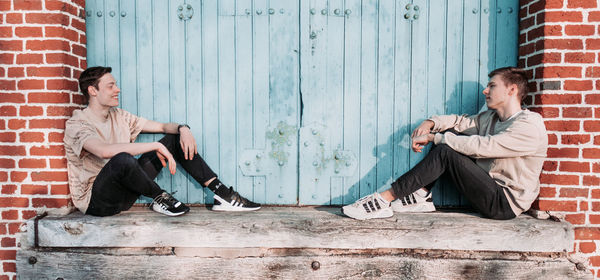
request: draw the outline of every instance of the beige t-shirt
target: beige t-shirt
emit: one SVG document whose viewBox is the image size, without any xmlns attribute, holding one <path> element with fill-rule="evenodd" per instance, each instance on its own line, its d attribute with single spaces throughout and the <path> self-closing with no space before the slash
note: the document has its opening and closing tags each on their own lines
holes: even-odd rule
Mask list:
<svg viewBox="0 0 600 280">
<path fill-rule="evenodd" d="M 109 110 L 108 118 L 104 119 L 96 115 L 88 108 L 81 110 L 75 110 L 72 116 L 66 123 L 64 141 L 68 166 L 69 187 L 73 203 L 81 212 L 85 213 L 90 201 L 92 185 L 96 177 L 100 171 L 109 160 L 101 158 L 83 149 L 84 143 L 88 140 L 95 138 L 107 144 L 128 143 L 134 142 L 136 138 L 141 131 L 147 120 L 143 118 L 139 117 L 121 109 L 114 107 Z"/>
<path fill-rule="evenodd" d="M 456 151 L 475 159 L 476 164 L 486 171 L 500 185 L 504 188 L 504 192 L 513 211 L 517 216 L 530 208 L 533 202 L 538 196 L 540 188 L 539 178 L 546 156 L 548 141 L 546 130 L 541 115 L 527 110 L 523 110 L 512 118 L 502 122 L 494 110 L 489 110 L 473 116 L 462 115 L 434 116 L 430 118 L 435 124 L 432 132 L 440 132 L 452 128 L 465 135 L 456 135 L 450 132 L 435 134 L 434 144 L 446 144 Z"/>
</svg>

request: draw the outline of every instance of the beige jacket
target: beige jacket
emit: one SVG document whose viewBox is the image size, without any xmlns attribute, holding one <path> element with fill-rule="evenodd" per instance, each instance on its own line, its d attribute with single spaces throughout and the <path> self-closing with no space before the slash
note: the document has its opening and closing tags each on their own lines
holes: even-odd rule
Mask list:
<svg viewBox="0 0 600 280">
<path fill-rule="evenodd" d="M 541 115 L 527 110 L 523 110 L 513 117 L 503 122 L 500 121 L 495 111 L 489 110 L 473 116 L 461 115 L 454 115 L 434 116 L 429 119 L 435 123 L 433 130 L 436 134 L 434 138 L 434 144 L 446 144 L 456 151 L 475 159 L 476 164 L 488 172 L 493 179 L 503 188 L 512 209 L 517 216 L 530 208 L 539 193 L 539 178 L 546 155 L 548 143 L 547 133 Z M 437 133 L 448 129 L 453 129 L 464 135 L 457 135 L 450 132 Z"/>
</svg>

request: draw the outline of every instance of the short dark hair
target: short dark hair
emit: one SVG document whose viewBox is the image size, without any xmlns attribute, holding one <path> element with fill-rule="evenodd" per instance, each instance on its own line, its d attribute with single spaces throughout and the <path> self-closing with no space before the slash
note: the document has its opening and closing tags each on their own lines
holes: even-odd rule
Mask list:
<svg viewBox="0 0 600 280">
<path fill-rule="evenodd" d="M 497 74 L 507 86 L 513 84 L 517 85 L 518 93 L 521 104 L 528 93 L 528 77 L 526 71 L 522 69 L 514 67 L 504 67 L 496 69 L 489 73 L 488 77 L 491 78 Z"/>
<path fill-rule="evenodd" d="M 89 98 L 89 94 L 88 89 L 89 86 L 93 86 L 98 90 L 99 79 L 107 73 L 111 73 L 112 69 L 111 67 L 95 66 L 96 67 L 91 67 L 82 72 L 79 78 L 79 85 L 80 89 L 84 96 L 87 102 Z"/>
</svg>

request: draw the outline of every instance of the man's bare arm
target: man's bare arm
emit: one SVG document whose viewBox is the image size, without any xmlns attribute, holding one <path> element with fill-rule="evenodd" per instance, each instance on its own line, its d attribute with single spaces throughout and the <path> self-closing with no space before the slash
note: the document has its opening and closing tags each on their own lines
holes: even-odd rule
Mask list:
<svg viewBox="0 0 600 280">
<path fill-rule="evenodd" d="M 167 160 L 171 174 L 174 174 L 176 169 L 176 163 L 172 155 L 163 144 L 159 142 L 141 143 L 129 143 L 107 144 L 96 138 L 93 138 L 86 141 L 83 146 L 85 150 L 101 158 L 109 159 L 123 151 L 132 155 L 137 155 L 152 151 L 156 151 L 159 158 L 163 164 L 163 166 L 166 166 Z"/>
<path fill-rule="evenodd" d="M 159 133 L 176 134 L 180 134 L 180 145 L 184 154 L 184 158 L 187 160 L 191 160 L 197 152 L 197 145 L 192 133 L 190 129 L 186 126 L 181 127 L 176 123 L 161 123 L 154 121 L 148 120 L 142 129 L 142 132 Z"/>
</svg>

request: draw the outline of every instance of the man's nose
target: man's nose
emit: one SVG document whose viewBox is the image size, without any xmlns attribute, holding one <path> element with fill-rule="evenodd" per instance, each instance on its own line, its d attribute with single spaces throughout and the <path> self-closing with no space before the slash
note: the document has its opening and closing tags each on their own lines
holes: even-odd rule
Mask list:
<svg viewBox="0 0 600 280">
<path fill-rule="evenodd" d="M 487 86 L 482 92 L 482 94 L 487 95 L 489 93 L 489 89 Z"/>
</svg>

